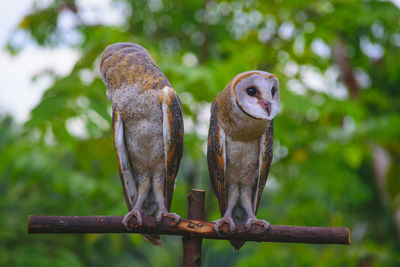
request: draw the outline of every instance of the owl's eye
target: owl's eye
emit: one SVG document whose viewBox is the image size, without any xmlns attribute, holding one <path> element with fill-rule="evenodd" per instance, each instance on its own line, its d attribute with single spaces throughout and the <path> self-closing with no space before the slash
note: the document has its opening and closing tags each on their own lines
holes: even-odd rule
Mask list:
<svg viewBox="0 0 400 267">
<path fill-rule="evenodd" d="M 275 87 L 272 87 L 271 92 L 273 98 L 275 94 Z"/>
<path fill-rule="evenodd" d="M 257 92 L 257 90 L 253 87 L 248 88 L 246 90 L 248 95 L 251 96 L 255 96 Z"/>
</svg>

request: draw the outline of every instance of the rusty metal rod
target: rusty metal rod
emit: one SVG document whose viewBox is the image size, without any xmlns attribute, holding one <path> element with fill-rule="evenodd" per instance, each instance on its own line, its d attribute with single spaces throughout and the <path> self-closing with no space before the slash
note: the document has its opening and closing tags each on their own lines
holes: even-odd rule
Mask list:
<svg viewBox="0 0 400 267">
<path fill-rule="evenodd" d="M 49 233 L 70 234 L 93 233 L 140 233 L 170 235 L 177 235 L 213 239 L 254 241 L 263 242 L 283 242 L 302 243 L 325 244 L 350 244 L 350 229 L 342 227 L 321 227 L 293 226 L 271 225 L 269 230 L 263 233 L 257 225 L 253 225 L 248 232 L 244 225 L 238 225 L 235 233 L 230 232 L 226 223 L 219 229 L 223 232 L 222 236 L 217 235 L 213 230 L 214 223 L 200 220 L 190 220 L 182 219 L 176 226 L 170 218 L 165 218 L 158 226 L 154 217 L 143 216 L 143 225 L 139 227 L 134 217 L 130 222 L 131 231 L 126 230 L 122 224 L 122 220 L 123 216 L 40 216 L 30 215 L 28 219 L 28 233 Z"/>
<path fill-rule="evenodd" d="M 183 245 L 183 267 L 201 267 L 201 257 L 202 239 L 197 237 L 184 236 L 182 239 Z M 188 204 L 188 219 L 200 220 L 204 221 L 204 210 L 205 190 L 191 189 L 189 194 L 187 194 Z"/>
</svg>

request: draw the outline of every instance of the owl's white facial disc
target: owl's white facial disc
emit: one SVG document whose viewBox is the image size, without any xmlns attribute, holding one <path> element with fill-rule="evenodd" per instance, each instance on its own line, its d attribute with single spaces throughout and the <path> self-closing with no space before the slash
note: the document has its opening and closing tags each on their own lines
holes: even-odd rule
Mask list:
<svg viewBox="0 0 400 267">
<path fill-rule="evenodd" d="M 279 107 L 279 83 L 276 77 L 266 72 L 256 71 L 251 72 L 238 75 L 233 84 L 234 88 L 233 88 L 237 104 L 242 111 L 253 118 L 265 120 L 272 120 L 277 114 Z"/>
</svg>

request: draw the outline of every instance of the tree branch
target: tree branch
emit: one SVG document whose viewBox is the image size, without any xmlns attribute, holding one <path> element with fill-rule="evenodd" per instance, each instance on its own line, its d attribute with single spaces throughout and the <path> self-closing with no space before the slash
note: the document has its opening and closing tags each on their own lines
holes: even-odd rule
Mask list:
<svg viewBox="0 0 400 267">
<path fill-rule="evenodd" d="M 346 48 L 343 40 L 339 35 L 337 43 L 333 46 L 333 59 L 338 66 L 340 71 L 341 78 L 347 87 L 348 88 L 349 96 L 353 99 L 354 99 L 358 96 L 359 90 L 359 86 L 356 79 L 355 78 L 352 67 L 350 59 L 346 56 L 345 52 Z"/>
<path fill-rule="evenodd" d="M 213 230 L 214 223 L 200 220 L 190 220 L 182 219 L 178 224 L 174 226 L 174 222 L 168 218 L 164 218 L 162 222 L 157 227 L 155 217 L 143 216 L 143 226 L 139 227 L 134 217 L 131 221 L 129 225 L 133 231 L 129 231 L 121 224 L 123 216 L 39 216 L 31 215 L 28 219 L 28 233 L 49 233 L 70 234 L 93 233 L 139 233 L 169 235 L 177 235 L 210 239 L 239 240 L 265 242 L 285 242 L 302 243 L 325 244 L 350 244 L 350 232 L 348 228 L 340 227 L 320 227 L 271 225 L 269 231 L 263 232 L 257 225 L 253 225 L 249 231 L 246 230 L 244 225 L 237 225 L 237 230 L 233 233 L 230 232 L 225 224 L 221 229 L 223 234 L 219 237 Z"/>
</svg>

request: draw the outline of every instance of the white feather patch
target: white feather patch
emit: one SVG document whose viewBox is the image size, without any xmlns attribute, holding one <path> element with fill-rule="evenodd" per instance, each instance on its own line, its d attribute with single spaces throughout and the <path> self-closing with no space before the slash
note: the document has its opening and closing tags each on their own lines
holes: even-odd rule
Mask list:
<svg viewBox="0 0 400 267">
<path fill-rule="evenodd" d="M 223 152 L 224 168 L 224 175 L 226 175 L 226 166 L 227 168 L 226 159 L 226 136 L 222 128 L 220 128 L 220 138 L 219 143 L 222 148 Z"/>
<path fill-rule="evenodd" d="M 125 185 L 125 189 L 129 197 L 128 200 L 131 208 L 136 203 L 137 195 L 137 190 L 134 178 L 131 171 L 128 153 L 125 145 L 124 132 L 123 123 L 118 113 L 117 112 L 114 119 L 116 124 L 115 131 L 115 148 L 118 152 L 118 157 L 122 171 L 123 181 Z"/>
<path fill-rule="evenodd" d="M 170 139 L 169 130 L 169 124 L 167 110 L 168 109 L 167 104 L 167 99 L 169 92 L 169 87 L 165 86 L 162 90 L 163 96 L 162 108 L 163 116 L 163 134 L 164 148 L 165 166 L 166 176 L 167 174 L 167 163 L 168 143 Z"/>
<path fill-rule="evenodd" d="M 265 133 L 261 136 L 260 143 L 259 161 L 258 164 L 258 174 L 257 185 L 253 202 L 253 210 L 255 213 L 257 202 L 259 189 L 261 177 L 261 169 L 262 165 L 263 155 L 265 152 L 265 141 L 266 133 Z"/>
</svg>

